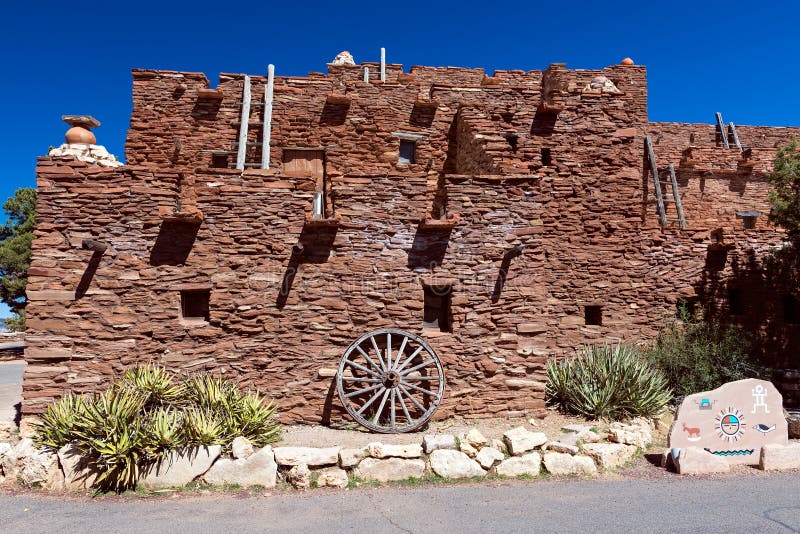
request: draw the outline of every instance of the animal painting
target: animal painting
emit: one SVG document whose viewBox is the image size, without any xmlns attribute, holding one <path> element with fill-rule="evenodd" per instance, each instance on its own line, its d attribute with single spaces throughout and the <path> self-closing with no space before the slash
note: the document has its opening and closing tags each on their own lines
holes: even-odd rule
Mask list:
<svg viewBox="0 0 800 534">
<path fill-rule="evenodd" d="M 682 426 L 683 431 L 687 432 L 688 436 L 690 439 L 694 437 L 699 438 L 700 436 L 700 429 L 696 427 L 688 427 L 685 422 L 684 423 L 683 421 Z"/>
</svg>

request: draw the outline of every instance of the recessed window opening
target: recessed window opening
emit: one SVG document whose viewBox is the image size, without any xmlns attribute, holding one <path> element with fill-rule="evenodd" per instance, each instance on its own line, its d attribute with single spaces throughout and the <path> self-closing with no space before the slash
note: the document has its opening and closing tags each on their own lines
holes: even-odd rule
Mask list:
<svg viewBox="0 0 800 534">
<path fill-rule="evenodd" d="M 584 307 L 584 311 L 585 325 L 593 325 L 602 326 L 602 306 L 596 305 L 589 305 Z"/>
<path fill-rule="evenodd" d="M 679 298 L 676 304 L 676 317 L 681 318 L 685 317 L 689 319 L 693 318 L 697 311 L 699 302 L 697 298 Z"/>
<path fill-rule="evenodd" d="M 744 229 L 754 229 L 756 226 L 756 220 L 761 214 L 760 212 L 754 211 L 752 212 L 737 212 L 735 216 L 742 218 L 743 226 Z"/>
<path fill-rule="evenodd" d="M 424 288 L 423 328 L 438 330 L 442 332 L 452 332 L 451 315 L 451 302 L 452 288 L 448 286 L 444 287 L 431 286 Z"/>
<path fill-rule="evenodd" d="M 518 148 L 518 136 L 514 134 L 510 134 L 506 136 L 506 139 L 513 153 L 516 153 Z"/>
<path fill-rule="evenodd" d="M 181 311 L 183 319 L 199 321 L 208 321 L 210 314 L 210 305 L 209 307 L 210 294 L 210 290 L 185 290 L 181 292 Z"/>
<path fill-rule="evenodd" d="M 399 156 L 398 163 L 414 163 L 415 159 L 415 144 L 413 141 L 400 139 Z"/>
<path fill-rule="evenodd" d="M 228 168 L 228 156 L 224 154 L 212 154 L 212 168 Z"/>
<path fill-rule="evenodd" d="M 788 324 L 796 324 L 800 323 L 800 298 L 788 293 L 782 296 L 783 318 L 784 322 Z"/>
<path fill-rule="evenodd" d="M 541 162 L 543 166 L 550 166 L 552 165 L 552 161 L 551 150 L 550 148 L 542 148 L 541 151 Z"/>
<path fill-rule="evenodd" d="M 728 302 L 728 311 L 730 315 L 738 316 L 743 314 L 743 307 L 742 294 L 741 289 L 737 288 L 729 288 L 727 292 Z"/>
</svg>

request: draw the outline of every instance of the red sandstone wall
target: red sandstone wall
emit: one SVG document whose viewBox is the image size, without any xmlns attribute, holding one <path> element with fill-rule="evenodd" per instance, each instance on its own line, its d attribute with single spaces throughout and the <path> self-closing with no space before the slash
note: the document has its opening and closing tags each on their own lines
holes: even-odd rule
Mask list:
<svg viewBox="0 0 800 534">
<path fill-rule="evenodd" d="M 765 210 L 771 147 L 753 151 L 755 164 L 740 170 L 740 154 L 701 144 L 687 156 L 686 126 L 647 123 L 645 69 L 613 67 L 599 71 L 548 70 L 549 88 L 558 80 L 560 113 L 542 113 L 542 72 L 501 71 L 488 78 L 481 69 L 390 68 L 386 85 L 376 81 L 377 69 L 370 66 L 371 82 L 361 82 L 361 67 L 330 67 L 328 75 L 276 79 L 271 171 L 209 169 L 211 150 L 232 150 L 237 136 L 242 75 L 221 75 L 222 101 L 197 97 L 209 84 L 202 74 L 134 70 L 134 109 L 126 147 L 128 166 L 111 172 L 70 160 L 42 159 L 37 170 L 39 184 L 38 223 L 29 283 L 29 326 L 24 411 L 34 413 L 65 390 L 90 391 L 102 386 L 128 365 L 153 360 L 182 371 L 213 369 L 276 396 L 286 421 L 326 422 L 341 417 L 330 374 L 349 342 L 371 329 L 392 325 L 425 335 L 445 364 L 448 390 L 438 416 L 538 413 L 543 409 L 543 367 L 547 357 L 565 355 L 585 341 L 650 339 L 680 298 L 699 298 L 724 312 L 728 286 L 743 287 L 749 302 L 768 301 L 780 292 L 759 260 L 782 236 L 763 221 L 748 232 L 737 226 L 734 211 Z M 643 168 L 642 145 L 645 133 L 655 134 L 660 166 L 675 158 L 690 229 L 683 231 L 658 229 Z M 340 222 L 335 230 L 305 226 L 315 181 L 281 174 L 282 149 L 324 147 L 330 205 Z M 453 280 L 453 333 L 422 332 L 423 282 L 433 275 Z M 209 324 L 188 324 L 180 320 L 180 290 L 205 287 L 212 292 Z M 397 131 L 421 135 L 415 164 L 397 164 Z M 163 221 L 179 202 L 205 217 L 197 229 Z M 429 230 L 418 223 L 438 207 L 460 222 L 451 230 Z M 723 261 L 708 261 L 711 232 L 721 226 L 729 249 Z M 611 78 L 622 93 L 586 93 L 583 86 L 598 74 Z M 109 242 L 110 249 L 99 258 L 79 247 L 87 236 Z M 603 325 L 585 325 L 584 306 L 602 305 Z M 744 129 L 743 136 L 779 139 L 780 133 Z M 504 254 L 515 245 L 526 245 L 523 255 L 504 263 Z M 254 77 L 253 101 L 263 100 L 263 78 Z M 330 105 L 329 94 L 350 98 L 348 106 Z M 764 307 L 749 306 L 745 317 L 754 320 Z M 550 148 L 553 162 L 543 165 L 541 148 Z M 298 240 L 306 246 L 304 255 L 292 251 Z M 261 108 L 254 108 L 250 121 L 259 121 Z M 252 128 L 251 141 L 259 139 L 260 127 Z"/>
</svg>

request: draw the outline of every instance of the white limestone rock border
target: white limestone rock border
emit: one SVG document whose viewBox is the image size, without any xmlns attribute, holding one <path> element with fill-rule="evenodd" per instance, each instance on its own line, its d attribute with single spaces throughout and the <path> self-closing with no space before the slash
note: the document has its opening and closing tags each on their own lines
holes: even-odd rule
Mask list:
<svg viewBox="0 0 800 534">
<path fill-rule="evenodd" d="M 260 486 L 270 488 L 276 486 L 278 469 L 271 446 L 266 446 L 247 456 L 233 459 L 219 458 L 202 477 L 208 484 L 217 485 L 238 485 L 243 487 Z"/>
<path fill-rule="evenodd" d="M 450 450 L 436 450 L 430 456 L 430 465 L 433 472 L 437 475 L 447 479 L 454 479 L 476 477 L 484 476 L 486 473 L 479 463 L 472 459 L 464 453 L 460 451 Z"/>
</svg>

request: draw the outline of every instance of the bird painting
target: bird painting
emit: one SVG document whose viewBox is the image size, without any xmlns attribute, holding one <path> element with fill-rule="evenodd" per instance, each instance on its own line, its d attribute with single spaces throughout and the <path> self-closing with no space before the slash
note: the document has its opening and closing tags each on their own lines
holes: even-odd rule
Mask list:
<svg viewBox="0 0 800 534">
<path fill-rule="evenodd" d="M 755 424 L 755 429 L 763 434 L 765 434 L 774 431 L 776 427 L 775 425 L 769 426 L 760 423 L 756 425 Z"/>
</svg>

